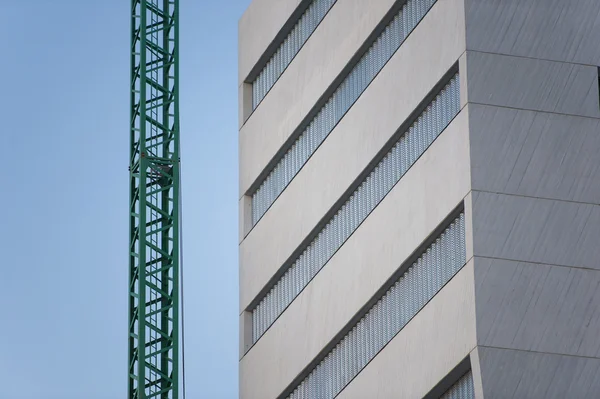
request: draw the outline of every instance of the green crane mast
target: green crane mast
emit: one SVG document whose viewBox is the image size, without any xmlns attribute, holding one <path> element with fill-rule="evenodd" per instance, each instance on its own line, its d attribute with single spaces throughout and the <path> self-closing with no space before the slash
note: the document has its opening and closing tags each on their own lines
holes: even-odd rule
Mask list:
<svg viewBox="0 0 600 399">
<path fill-rule="evenodd" d="M 129 335 L 128 399 L 152 398 L 179 399 L 179 302 L 180 232 L 179 228 L 180 196 L 179 122 L 178 95 L 178 0 L 131 0 L 131 77 L 130 176 Z"/>
</svg>

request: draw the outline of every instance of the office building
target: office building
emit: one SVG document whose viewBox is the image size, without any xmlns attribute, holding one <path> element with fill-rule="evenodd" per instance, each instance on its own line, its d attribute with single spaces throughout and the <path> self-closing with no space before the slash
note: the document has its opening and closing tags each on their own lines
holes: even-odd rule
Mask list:
<svg viewBox="0 0 600 399">
<path fill-rule="evenodd" d="M 600 105 L 599 92 L 600 38 L 600 1 L 589 0 L 254 0 L 239 22 L 240 216 L 240 397 L 246 399 L 291 398 L 541 398 L 591 398 L 600 396 Z"/>
</svg>

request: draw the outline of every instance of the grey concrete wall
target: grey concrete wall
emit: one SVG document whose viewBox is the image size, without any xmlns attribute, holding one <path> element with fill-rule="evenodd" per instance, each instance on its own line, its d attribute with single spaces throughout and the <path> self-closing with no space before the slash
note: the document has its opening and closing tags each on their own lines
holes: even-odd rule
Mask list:
<svg viewBox="0 0 600 399">
<path fill-rule="evenodd" d="M 443 0 L 433 8 L 354 105 L 240 245 L 240 311 L 246 308 L 268 281 L 363 170 L 419 104 L 464 52 L 464 35 L 460 0 Z M 432 51 L 420 51 L 423 45 Z M 415 70 L 415 65 L 423 66 Z"/>
<path fill-rule="evenodd" d="M 422 156 L 335 255 L 270 328 L 241 360 L 241 373 L 240 388 L 244 398 L 271 398 L 280 393 L 327 344 L 382 285 L 460 202 L 469 191 L 469 173 L 467 113 L 463 111 Z M 460 331 L 464 331 L 462 326 L 452 326 Z"/>
<path fill-rule="evenodd" d="M 600 390 L 600 359 L 583 357 L 485 347 L 481 346 L 478 349 L 484 399 L 588 399 L 597 397 Z"/>
<path fill-rule="evenodd" d="M 467 56 L 468 72 L 469 102 L 514 108 L 600 118 L 600 111 L 598 91 L 598 71 L 596 66 L 587 66 L 519 57 L 468 51 Z"/>
<path fill-rule="evenodd" d="M 600 34 L 600 1 L 512 0 L 465 0 L 466 13 L 468 89 L 469 96 L 472 193 L 471 197 L 477 331 L 477 374 L 484 398 L 584 398 L 597 396 L 600 378 L 600 293 L 600 248 L 597 244 L 600 231 L 600 111 L 597 66 L 600 62 L 600 49 L 595 38 Z"/>
<path fill-rule="evenodd" d="M 473 216 L 474 254 L 478 256 L 556 265 L 600 269 L 600 248 L 597 244 L 600 236 L 600 206 L 589 204 L 493 193 L 475 192 L 473 196 Z"/>
<path fill-rule="evenodd" d="M 597 158 L 600 153 L 600 119 L 488 106 L 471 105 L 470 134 L 473 190 L 595 204 L 600 204 L 600 163 Z"/>
<path fill-rule="evenodd" d="M 467 27 L 467 49 L 471 50 L 558 61 L 596 66 L 600 64 L 600 47 L 597 39 L 600 35 L 600 3 L 596 0 L 465 0 Z"/>
<path fill-rule="evenodd" d="M 475 290 L 477 297 L 477 328 L 478 344 L 485 346 L 503 348 L 510 348 L 528 351 L 589 357 L 600 357 L 600 307 L 600 271 L 533 263 L 475 257 Z"/>
<path fill-rule="evenodd" d="M 261 104 L 250 116 L 245 78 L 301 0 L 255 0 L 240 22 L 240 300 L 242 348 L 248 343 L 249 316 L 242 312 L 451 64 L 460 58 L 462 112 L 302 293 L 240 361 L 241 398 L 275 398 L 322 349 L 460 200 L 465 201 L 468 265 L 407 326 L 342 393 L 341 397 L 421 397 L 471 352 L 477 398 L 590 398 L 600 393 L 600 245 L 600 99 L 597 67 L 600 63 L 600 3 L 596 0 L 440 0 L 253 230 L 248 224 L 248 198 L 243 196 L 386 13 L 394 1 L 339 0 Z"/>
</svg>

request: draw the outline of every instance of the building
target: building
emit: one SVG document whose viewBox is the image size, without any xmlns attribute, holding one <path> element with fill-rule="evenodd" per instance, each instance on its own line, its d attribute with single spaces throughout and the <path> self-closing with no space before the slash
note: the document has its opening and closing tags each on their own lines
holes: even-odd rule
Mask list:
<svg viewBox="0 0 600 399">
<path fill-rule="evenodd" d="M 589 398 L 600 397 L 600 106 L 599 102 L 600 2 L 596 0 L 254 0 L 239 22 L 240 174 L 240 398 Z"/>
</svg>

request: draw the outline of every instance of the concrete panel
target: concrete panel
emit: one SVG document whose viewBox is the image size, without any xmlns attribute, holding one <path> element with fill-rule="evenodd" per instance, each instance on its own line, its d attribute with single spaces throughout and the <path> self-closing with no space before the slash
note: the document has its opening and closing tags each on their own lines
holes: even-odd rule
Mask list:
<svg viewBox="0 0 600 399">
<path fill-rule="evenodd" d="M 253 0 L 238 22 L 238 85 L 242 84 L 252 69 L 295 10 L 303 0 Z"/>
<path fill-rule="evenodd" d="M 475 258 L 475 286 L 477 313 L 477 333 L 479 345 L 592 357 L 600 357 L 600 341 L 598 337 L 600 330 L 600 271 L 485 258 Z"/>
<path fill-rule="evenodd" d="M 241 243 L 245 237 L 245 233 L 251 229 L 252 223 L 251 217 L 252 215 L 252 197 L 244 195 L 239 201 L 238 209 L 239 211 L 239 225 L 238 234 L 239 232 L 238 242 Z"/>
<path fill-rule="evenodd" d="M 460 69 L 462 79 L 460 79 L 460 92 L 461 108 L 469 102 L 468 95 L 468 80 L 464 77 L 468 76 L 468 70 L 467 55 L 466 51 L 462 53 L 459 59 L 459 71 Z"/>
<path fill-rule="evenodd" d="M 589 358 L 502 349 L 482 347 L 478 347 L 483 389 L 485 399 L 585 399 L 596 398 L 600 389 L 600 359 Z"/>
<path fill-rule="evenodd" d="M 556 0 L 466 0 L 467 30 L 467 49 L 481 51 L 592 65 L 600 65 L 600 47 L 597 39 L 600 35 L 600 3 L 596 0 L 578 0 L 574 1 Z"/>
<path fill-rule="evenodd" d="M 241 308 L 245 308 L 337 200 L 441 78 L 457 60 L 463 50 L 463 46 L 459 26 L 460 13 L 456 9 L 462 0 L 446 0 L 436 5 L 345 117 L 240 245 L 241 292 L 240 296 Z M 421 51 L 424 45 L 433 51 Z M 467 130 L 466 119 L 463 123 L 463 129 Z"/>
<path fill-rule="evenodd" d="M 247 118 L 252 112 L 252 84 L 248 83 L 242 83 L 238 88 L 238 127 L 241 128 Z"/>
<path fill-rule="evenodd" d="M 487 106 L 474 105 L 470 106 L 470 131 L 473 189 L 478 190 L 554 199 L 600 204 L 600 163 L 597 158 L 600 151 L 600 119 L 596 119 Z"/>
<path fill-rule="evenodd" d="M 251 342 L 252 336 L 252 314 L 249 312 L 244 312 L 240 315 L 239 326 L 239 359 L 242 358 L 246 350 L 246 343 Z"/>
<path fill-rule="evenodd" d="M 600 112 L 598 86 L 598 72 L 596 66 L 586 66 L 556 62 L 467 51 L 469 102 L 483 104 L 567 114 L 594 117 L 600 117 Z"/>
<path fill-rule="evenodd" d="M 479 352 L 479 347 L 476 347 L 470 354 L 469 361 L 470 359 L 471 371 L 473 376 L 473 380 L 475 395 L 475 399 L 484 399 L 483 390 L 481 371 L 480 367 Z"/>
<path fill-rule="evenodd" d="M 338 0 L 325 19 L 317 29 L 276 84 L 240 131 L 240 195 L 246 193 L 251 185 L 300 124 L 373 30 L 395 1 L 389 0 L 368 1 L 360 0 Z M 448 58 L 455 62 L 465 49 L 463 0 L 439 0 L 400 48 L 403 55 L 395 54 L 393 66 L 386 66 L 388 78 L 377 77 L 358 102 L 366 102 L 362 99 L 370 90 L 370 99 L 384 96 L 393 88 L 396 96 L 422 99 L 421 90 L 413 95 L 413 90 L 423 87 L 430 88 L 430 78 L 441 77 L 449 65 Z M 396 109 L 410 112 L 413 107 L 404 101 L 407 108 L 394 108 L 387 104 L 377 116 L 385 115 L 384 110 L 394 114 Z M 395 75 L 390 88 L 381 83 L 375 84 L 379 80 L 389 80 L 390 75 Z"/>
<path fill-rule="evenodd" d="M 394 398 L 419 399 L 423 397 L 449 373 L 453 368 L 467 356 L 475 346 L 473 267 L 472 260 L 456 275 L 362 371 L 341 393 L 337 398 L 344 399 L 383 399 Z"/>
<path fill-rule="evenodd" d="M 473 191 L 473 220 L 474 256 L 500 258 L 521 261 L 600 269 L 600 247 L 597 242 L 600 235 L 600 206 L 576 203 Z"/>
<path fill-rule="evenodd" d="M 468 131 L 456 120 L 433 144 L 312 281 L 242 359 L 240 373 L 241 377 L 240 390 L 245 393 L 245 398 L 269 398 L 279 394 L 345 325 L 439 224 L 462 200 L 469 191 Z"/>
<path fill-rule="evenodd" d="M 466 255 L 466 259 L 470 259 L 474 256 L 473 247 L 474 243 L 473 236 L 473 224 L 469 222 L 465 224 L 465 237 Z M 464 207 L 464 212 L 467 218 L 466 220 L 470 221 L 473 213 L 472 192 L 469 192 L 465 197 L 463 201 Z M 470 106 L 466 109 L 470 111 Z"/>
</svg>

